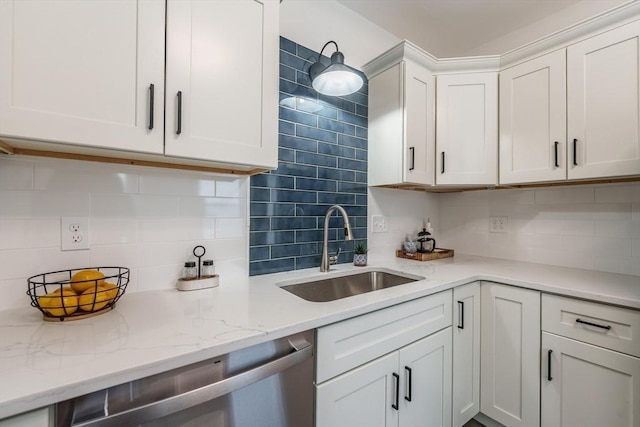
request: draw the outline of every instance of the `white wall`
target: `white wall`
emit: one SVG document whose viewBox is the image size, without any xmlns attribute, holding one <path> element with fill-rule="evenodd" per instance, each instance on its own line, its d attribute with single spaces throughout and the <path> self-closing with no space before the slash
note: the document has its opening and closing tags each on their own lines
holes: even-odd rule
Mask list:
<svg viewBox="0 0 640 427">
<path fill-rule="evenodd" d="M 438 195 L 439 221 L 436 225 L 436 238 L 440 247 L 452 248 L 458 252 L 500 258 L 618 273 L 640 275 L 640 183 L 630 183 L 514 190 L 490 190 Z M 489 233 L 489 216 L 508 216 L 509 233 Z"/>
<path fill-rule="evenodd" d="M 344 55 L 346 64 L 359 69 L 365 64 L 402 41 L 387 31 L 360 16 L 335 0 L 284 0 L 280 6 L 280 35 L 310 49 L 318 51 L 330 40 L 335 41 Z M 330 56 L 334 51 L 334 47 L 328 47 L 325 55 Z"/>
<path fill-rule="evenodd" d="M 394 257 L 396 249 L 400 249 L 406 235 L 411 234 L 414 239 L 423 226 L 423 221 L 429 218 L 434 226 L 439 223 L 439 209 L 438 194 L 427 193 L 415 191 L 379 188 L 370 187 L 368 197 L 368 216 L 369 230 L 368 235 L 369 259 L 373 262 Z M 372 233 L 372 219 L 373 215 L 382 215 L 387 218 L 388 232 Z"/>
<path fill-rule="evenodd" d="M 220 175 L 78 161 L 6 156 L 0 158 L 0 310 L 27 304 L 27 278 L 33 275 L 59 270 L 98 266 L 123 266 L 131 269 L 131 280 L 126 293 L 174 287 L 184 262 L 192 257 L 192 248 L 201 243 L 207 250 L 206 258 L 215 259 L 217 273 L 221 275 L 221 286 L 233 280 L 248 278 L 248 179 Z M 89 218 L 90 250 L 60 252 L 60 216 L 81 216 Z"/>
</svg>

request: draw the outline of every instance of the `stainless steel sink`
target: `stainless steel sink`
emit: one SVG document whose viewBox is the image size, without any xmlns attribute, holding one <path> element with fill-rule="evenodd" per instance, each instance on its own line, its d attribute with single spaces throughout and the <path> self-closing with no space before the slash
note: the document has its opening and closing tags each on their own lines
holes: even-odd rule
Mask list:
<svg viewBox="0 0 640 427">
<path fill-rule="evenodd" d="M 355 272 L 328 277 L 322 276 L 318 276 L 300 281 L 291 284 L 283 283 L 277 284 L 283 289 L 303 299 L 314 302 L 326 302 L 409 283 L 424 279 L 423 277 L 381 269 L 375 269 L 362 272 Z"/>
</svg>

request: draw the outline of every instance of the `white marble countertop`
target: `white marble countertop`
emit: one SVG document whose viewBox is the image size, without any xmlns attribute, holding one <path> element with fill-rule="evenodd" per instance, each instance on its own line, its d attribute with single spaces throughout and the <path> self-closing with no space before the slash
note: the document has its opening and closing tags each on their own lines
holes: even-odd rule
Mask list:
<svg viewBox="0 0 640 427">
<path fill-rule="evenodd" d="M 395 259 L 368 265 L 424 276 L 425 280 L 325 303 L 307 302 L 279 288 L 276 284 L 306 277 L 331 274 L 311 269 L 254 277 L 232 283 L 223 283 L 217 288 L 188 292 L 170 290 L 125 294 L 114 310 L 103 315 L 78 321 L 55 323 L 43 321 L 40 313 L 31 307 L 0 311 L 0 419 L 90 392 L 226 353 L 246 346 L 314 328 L 477 280 L 487 280 L 575 297 L 640 309 L 640 277 L 502 260 L 457 254 L 454 258 L 421 263 L 411 260 Z M 334 268 L 338 272 L 359 268 L 344 264 Z"/>
</svg>

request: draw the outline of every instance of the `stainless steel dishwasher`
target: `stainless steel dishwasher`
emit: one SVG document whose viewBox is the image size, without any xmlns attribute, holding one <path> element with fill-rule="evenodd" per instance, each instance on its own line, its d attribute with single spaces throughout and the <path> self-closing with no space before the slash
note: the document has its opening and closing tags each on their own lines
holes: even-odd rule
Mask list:
<svg viewBox="0 0 640 427">
<path fill-rule="evenodd" d="M 233 352 L 226 355 L 130 382 L 58 403 L 56 407 L 55 427 L 86 426 L 229 427 L 313 427 L 313 330 L 302 333 L 257 345 Z"/>
</svg>

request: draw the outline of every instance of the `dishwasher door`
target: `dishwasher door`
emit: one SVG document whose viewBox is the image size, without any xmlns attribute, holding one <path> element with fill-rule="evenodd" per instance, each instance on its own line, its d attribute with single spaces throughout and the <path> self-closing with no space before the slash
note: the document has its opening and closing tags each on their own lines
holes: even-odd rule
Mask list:
<svg viewBox="0 0 640 427">
<path fill-rule="evenodd" d="M 106 426 L 183 427 L 313 427 L 313 331 L 302 333 L 250 347 L 223 356 L 109 388 L 56 404 L 56 427 Z"/>
</svg>

